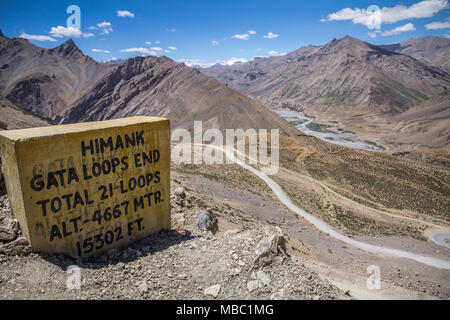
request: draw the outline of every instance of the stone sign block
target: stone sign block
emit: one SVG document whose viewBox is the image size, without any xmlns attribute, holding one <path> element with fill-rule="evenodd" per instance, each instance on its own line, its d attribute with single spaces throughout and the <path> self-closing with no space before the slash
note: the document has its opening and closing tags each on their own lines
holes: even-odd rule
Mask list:
<svg viewBox="0 0 450 320">
<path fill-rule="evenodd" d="M 132 117 L 123 119 L 0 132 L 0 147 L 9 199 L 14 217 L 18 219 L 23 234 L 29 241 L 34 251 L 49 253 L 62 253 L 84 257 L 110 249 L 123 246 L 162 229 L 170 229 L 170 124 L 168 119 L 149 117 Z"/>
</svg>

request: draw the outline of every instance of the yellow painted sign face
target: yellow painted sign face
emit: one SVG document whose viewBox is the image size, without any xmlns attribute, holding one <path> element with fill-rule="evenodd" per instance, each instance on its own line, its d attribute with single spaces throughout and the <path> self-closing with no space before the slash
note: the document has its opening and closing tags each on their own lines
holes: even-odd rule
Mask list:
<svg viewBox="0 0 450 320">
<path fill-rule="evenodd" d="M 13 214 L 19 221 L 23 233 L 35 251 L 51 253 L 65 253 L 75 256 L 87 256 L 113 248 L 123 246 L 157 231 L 170 228 L 170 125 L 168 119 L 147 117 L 130 118 L 88 123 L 19 130 L 4 131 L 0 133 L 0 144 L 7 187 Z"/>
</svg>

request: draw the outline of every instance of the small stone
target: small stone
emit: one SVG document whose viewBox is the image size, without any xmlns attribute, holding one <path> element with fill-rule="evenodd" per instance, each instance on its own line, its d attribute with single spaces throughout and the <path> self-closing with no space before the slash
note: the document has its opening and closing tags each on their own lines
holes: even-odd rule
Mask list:
<svg viewBox="0 0 450 320">
<path fill-rule="evenodd" d="M 260 270 L 256 272 L 256 274 L 258 278 L 265 286 L 269 285 L 271 281 L 269 277 L 261 270 Z"/>
<path fill-rule="evenodd" d="M 252 280 L 254 281 L 249 281 L 247 284 L 247 288 L 250 293 L 254 291 L 259 289 L 260 285 L 258 280 Z"/>
<path fill-rule="evenodd" d="M 184 198 L 186 197 L 185 190 L 184 188 L 180 187 L 179 187 L 174 190 L 174 194 L 179 197 Z"/>
<path fill-rule="evenodd" d="M 231 273 L 232 276 L 235 276 L 240 274 L 241 270 L 240 268 L 234 268 Z"/>
<path fill-rule="evenodd" d="M 218 296 L 221 290 L 221 285 L 217 284 L 209 287 L 204 290 L 204 294 L 205 296 L 209 295 L 215 298 Z"/>
<path fill-rule="evenodd" d="M 178 274 L 177 277 L 177 279 L 182 280 L 186 280 L 187 279 L 187 275 L 185 274 Z"/>
<path fill-rule="evenodd" d="M 234 235 L 240 232 L 240 230 L 236 229 L 232 229 L 234 230 L 228 230 L 224 232 L 224 236 L 227 237 Z"/>
<path fill-rule="evenodd" d="M 186 235 L 185 224 L 185 218 L 183 213 L 176 213 L 178 214 L 173 214 L 171 220 L 172 229 L 176 231 L 182 235 Z"/>
<path fill-rule="evenodd" d="M 139 291 L 142 293 L 147 293 L 148 291 L 148 285 L 146 281 L 144 281 L 140 283 L 138 287 Z"/>
</svg>

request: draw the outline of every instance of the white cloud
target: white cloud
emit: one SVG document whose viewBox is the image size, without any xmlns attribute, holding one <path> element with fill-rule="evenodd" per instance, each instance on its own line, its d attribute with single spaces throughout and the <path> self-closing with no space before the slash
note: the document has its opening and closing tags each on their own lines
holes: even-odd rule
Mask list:
<svg viewBox="0 0 450 320">
<path fill-rule="evenodd" d="M 181 62 L 186 64 L 186 65 L 190 67 L 197 66 L 204 68 L 210 67 L 211 66 L 215 64 L 214 62 L 205 62 L 204 60 L 198 59 L 180 59 L 176 61 L 179 62 Z"/>
<path fill-rule="evenodd" d="M 113 32 L 113 27 L 112 29 L 111 24 L 112 23 L 104 21 L 106 22 L 97 23 L 97 27 L 102 29 L 102 33 L 101 31 L 100 35 L 109 34 L 111 32 Z"/>
<path fill-rule="evenodd" d="M 229 59 L 224 61 L 219 61 L 218 63 L 222 65 L 226 65 L 230 66 L 235 64 L 238 63 L 243 63 L 249 61 L 243 58 L 239 58 L 233 57 Z"/>
<path fill-rule="evenodd" d="M 182 62 L 191 67 L 196 66 L 198 66 L 204 68 L 210 67 L 215 64 L 219 64 L 225 66 L 229 66 L 233 65 L 237 63 L 244 63 L 248 61 L 247 59 L 241 58 L 232 57 L 231 59 L 213 62 L 205 62 L 204 60 L 198 59 L 180 59 L 176 61 L 181 62 Z"/>
<path fill-rule="evenodd" d="M 149 55 L 156 55 L 159 53 L 153 50 L 151 50 L 147 48 L 138 47 L 140 48 L 129 48 L 120 50 L 120 52 L 132 53 L 136 52 Z"/>
<path fill-rule="evenodd" d="M 272 56 L 277 55 L 280 53 L 274 50 L 271 51 L 269 51 L 268 54 Z"/>
<path fill-rule="evenodd" d="M 368 32 L 367 35 L 371 38 L 376 38 L 377 36 L 378 35 L 374 32 Z"/>
<path fill-rule="evenodd" d="M 446 34 L 445 33 L 444 37 L 450 39 L 450 33 Z"/>
<path fill-rule="evenodd" d="M 158 41 L 155 41 L 155 44 L 159 44 L 160 43 L 159 39 Z"/>
<path fill-rule="evenodd" d="M 173 46 L 169 46 L 168 49 L 173 51 L 177 50 L 177 48 Z"/>
<path fill-rule="evenodd" d="M 279 35 L 280 34 L 276 34 L 274 33 L 270 32 L 266 35 L 264 35 L 264 38 L 269 39 L 273 39 L 278 37 Z"/>
<path fill-rule="evenodd" d="M 169 28 L 171 29 L 167 29 L 167 31 L 172 32 L 176 32 L 176 29 L 174 28 Z"/>
<path fill-rule="evenodd" d="M 101 53 L 110 53 L 110 52 L 109 50 L 95 49 L 96 48 L 92 49 L 92 52 Z"/>
<path fill-rule="evenodd" d="M 168 50 L 164 50 L 165 53 L 170 53 L 172 51 Z"/>
<path fill-rule="evenodd" d="M 118 10 L 117 12 L 117 16 L 120 17 L 127 17 L 134 18 L 135 16 L 134 14 L 129 11 L 125 10 Z"/>
<path fill-rule="evenodd" d="M 345 8 L 337 12 L 329 14 L 326 19 L 321 19 L 321 21 L 339 21 L 350 20 L 355 24 L 361 24 L 369 27 L 374 25 L 374 18 L 376 18 L 380 24 L 385 23 L 394 23 L 408 19 L 432 17 L 433 15 L 442 10 L 447 8 L 448 4 L 448 0 L 424 0 L 408 7 L 404 5 L 397 5 L 393 7 L 384 7 L 379 10 L 381 11 L 375 11 L 357 8 L 353 9 L 349 8 Z"/>
<path fill-rule="evenodd" d="M 22 33 L 22 34 L 18 37 L 30 40 L 41 41 L 47 41 L 56 42 L 57 40 L 49 36 L 45 35 L 30 35 L 23 32 Z"/>
<path fill-rule="evenodd" d="M 450 28 L 450 22 L 433 22 L 426 25 L 425 24 L 425 29 L 429 30 L 444 29 Z"/>
<path fill-rule="evenodd" d="M 95 26 L 90 26 L 86 28 L 89 30 L 95 30 L 98 28 Z"/>
<path fill-rule="evenodd" d="M 67 37 L 81 37 L 81 36 L 86 38 L 95 36 L 93 35 L 95 34 L 89 33 L 85 34 L 79 29 L 71 27 L 58 26 L 56 27 L 52 27 L 49 33 L 54 37 L 58 38 Z"/>
<path fill-rule="evenodd" d="M 160 47 L 152 47 L 151 50 L 155 51 L 159 51 L 164 50 Z"/>
<path fill-rule="evenodd" d="M 247 34 L 236 34 L 231 37 L 233 38 L 243 40 L 249 40 L 249 34 L 245 33 Z"/>
<path fill-rule="evenodd" d="M 409 23 L 402 26 L 397 27 L 393 29 L 385 31 L 381 34 L 384 36 L 389 36 L 399 34 L 405 32 L 411 31 L 415 31 L 416 29 L 412 23 Z"/>
<path fill-rule="evenodd" d="M 104 60 L 101 61 L 106 62 L 108 62 L 120 60 L 118 58 L 114 57 L 113 58 Z"/>
<path fill-rule="evenodd" d="M 146 41 L 145 43 L 146 45 L 150 45 L 153 43 L 150 41 Z"/>
<path fill-rule="evenodd" d="M 215 46 L 219 45 L 219 41 L 213 40 L 212 40 L 211 44 L 213 45 L 211 46 Z"/>
<path fill-rule="evenodd" d="M 249 29 L 248 34 L 252 35 L 256 34 L 256 31 L 252 30 L 250 30 Z"/>
<path fill-rule="evenodd" d="M 261 48 L 257 48 L 256 50 L 257 52 L 261 52 L 263 50 Z"/>
<path fill-rule="evenodd" d="M 100 33 L 100 35 L 109 34 L 111 32 L 113 32 L 113 29 L 110 27 L 108 28 L 103 29 L 103 32 Z"/>
<path fill-rule="evenodd" d="M 109 22 L 102 22 L 100 23 L 99 23 L 96 25 L 100 28 L 110 27 L 111 25 L 111 23 Z"/>
</svg>

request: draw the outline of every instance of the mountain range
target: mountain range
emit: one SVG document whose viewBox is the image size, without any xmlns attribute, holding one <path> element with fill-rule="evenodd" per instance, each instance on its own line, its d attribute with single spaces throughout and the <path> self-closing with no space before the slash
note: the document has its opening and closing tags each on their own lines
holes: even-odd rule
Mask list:
<svg viewBox="0 0 450 320">
<path fill-rule="evenodd" d="M 363 137 L 372 138 L 394 130 L 395 125 L 390 120 L 402 118 L 396 116 L 416 107 L 425 105 L 428 100 L 439 95 L 446 97 L 450 87 L 450 75 L 447 71 L 446 62 L 450 54 L 450 40 L 436 37 L 429 37 L 410 40 L 404 43 L 387 46 L 378 46 L 347 36 L 341 39 L 335 39 L 320 47 L 308 46 L 283 56 L 256 59 L 234 66 L 199 69 L 204 73 L 215 78 L 225 84 L 252 97 L 271 109 L 288 108 L 303 112 L 321 119 L 338 121 L 345 129 L 355 131 Z M 441 147 L 448 145 L 449 129 L 439 130 L 437 139 L 442 142 Z M 423 130 L 432 130 L 433 121 L 428 121 Z M 431 140 L 415 141 L 419 144 L 430 145 Z M 450 108 L 450 100 L 445 100 L 444 105 Z M 407 118 L 412 122 L 412 111 Z"/>
<path fill-rule="evenodd" d="M 17 109 L 25 112 L 27 118 L 37 116 L 40 121 L 57 124 L 102 120 L 139 115 L 164 116 L 171 120 L 172 128 L 192 128 L 194 120 L 202 120 L 204 128 L 256 128 L 278 128 L 287 133 L 298 133 L 294 127 L 269 109 L 289 108 L 323 120 L 336 121 L 343 129 L 355 132 L 360 136 L 394 147 L 400 144 L 448 148 L 450 133 L 448 121 L 450 81 L 448 66 L 450 40 L 437 37 L 427 37 L 390 45 L 377 46 L 348 36 L 341 39 L 334 39 L 325 45 L 303 47 L 285 55 L 262 58 L 229 66 L 215 65 L 209 68 L 192 68 L 165 57 L 139 57 L 102 63 L 96 61 L 83 53 L 71 39 L 55 48 L 45 49 L 36 46 L 21 38 L 7 38 L 0 32 L 0 101 L 9 114 L 17 114 Z"/>
<path fill-rule="evenodd" d="M 204 129 L 248 128 L 263 129 L 279 128 L 283 131 L 293 133 L 297 130 L 283 119 L 252 99 L 181 63 L 177 63 L 166 57 L 137 57 L 129 59 L 120 64 L 111 64 L 99 63 L 87 56 L 70 39 L 54 49 L 42 49 L 23 39 L 17 38 L 9 39 L 0 32 L 0 98 L 4 101 L 3 105 L 11 105 L 30 113 L 53 124 L 58 124 L 102 120 L 140 115 L 161 116 L 168 117 L 171 121 L 172 128 L 183 128 L 192 129 L 194 120 L 202 120 Z"/>
</svg>

